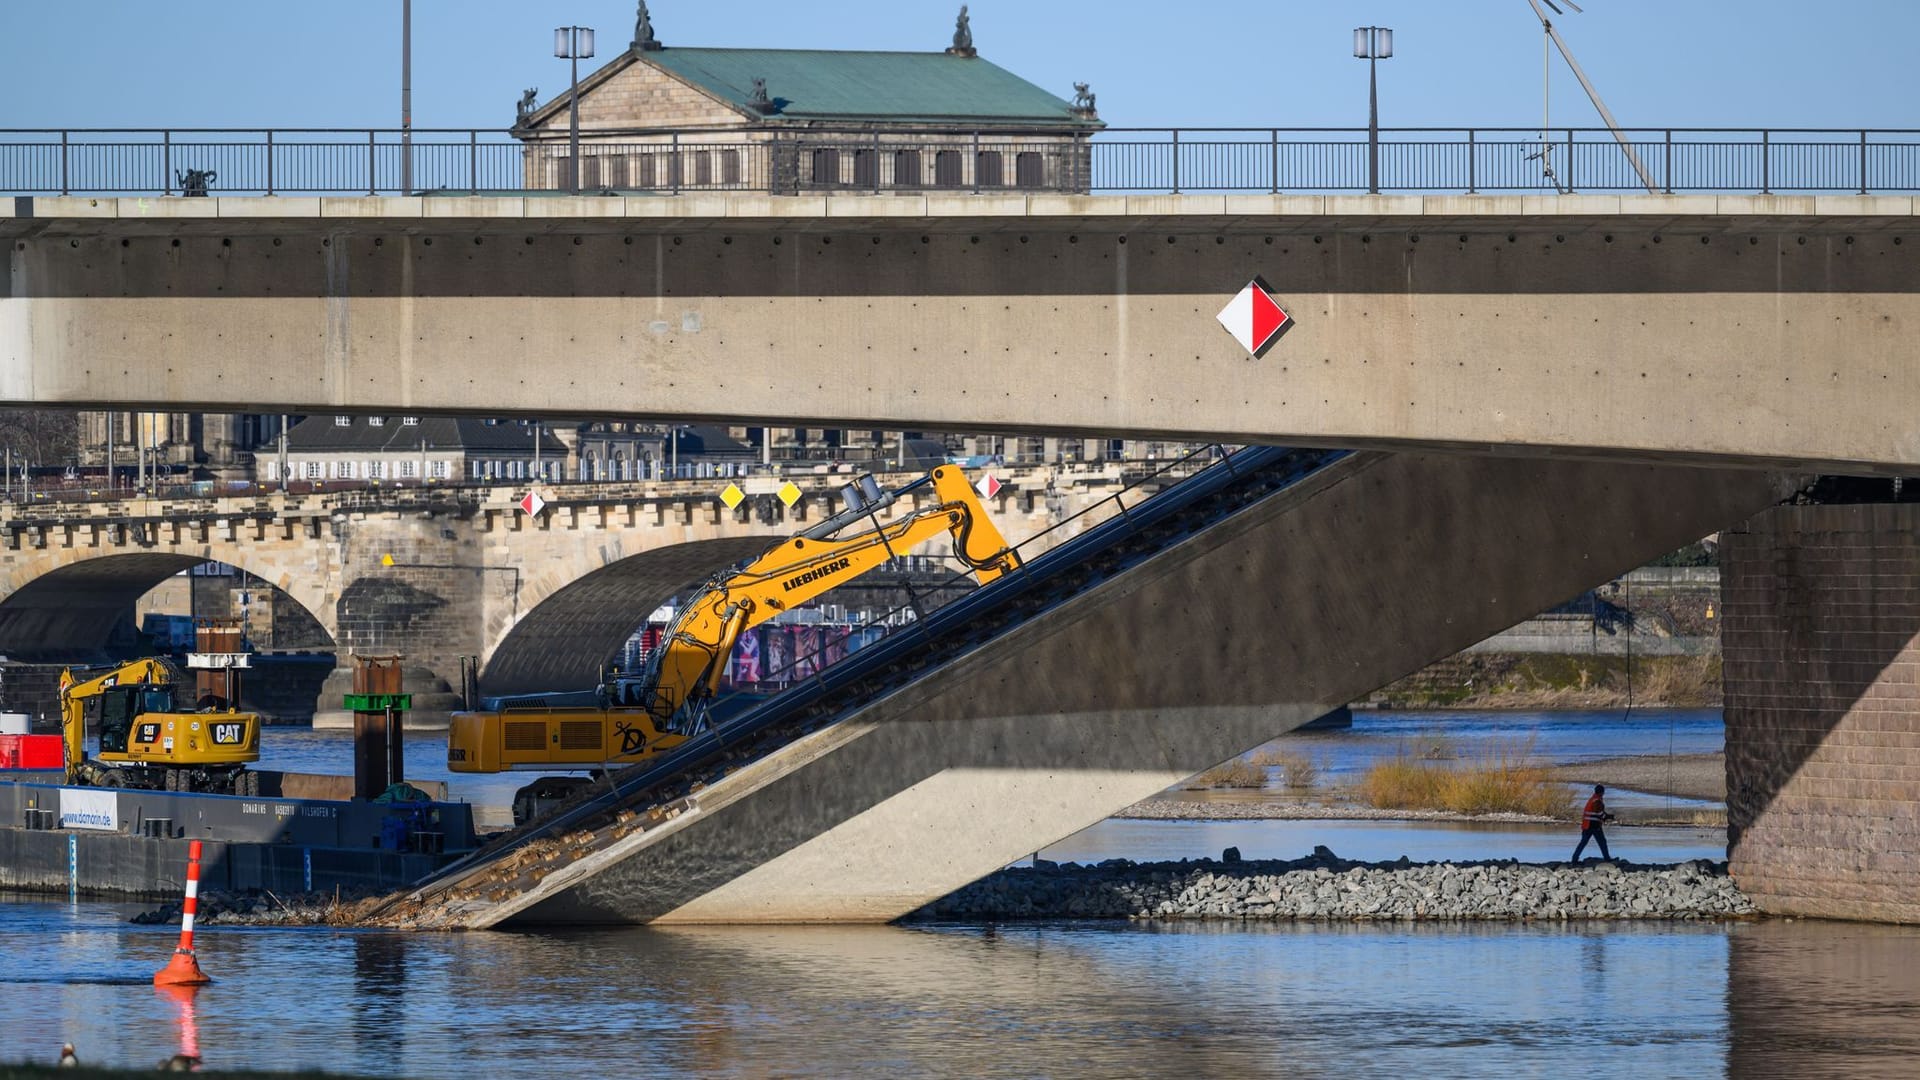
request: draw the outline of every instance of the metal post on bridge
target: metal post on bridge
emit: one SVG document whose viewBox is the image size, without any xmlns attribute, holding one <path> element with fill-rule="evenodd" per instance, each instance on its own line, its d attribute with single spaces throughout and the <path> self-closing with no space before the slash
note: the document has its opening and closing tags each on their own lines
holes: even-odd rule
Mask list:
<svg viewBox="0 0 1920 1080">
<path fill-rule="evenodd" d="M 1760 155 L 1761 159 L 1761 179 L 1760 194 L 1770 194 L 1770 131 L 1763 129 L 1761 133 Z"/>
<path fill-rule="evenodd" d="M 69 160 L 69 133 L 62 129 L 60 142 L 61 150 L 60 166 L 61 184 L 61 194 L 65 196 L 70 194 Z"/>
<path fill-rule="evenodd" d="M 1477 193 L 1476 131 L 1470 128 L 1467 132 L 1468 183 L 1467 194 L 1473 194 Z"/>
<path fill-rule="evenodd" d="M 171 131 L 162 131 L 163 161 L 163 195 L 171 196 L 172 192 L 171 183 L 172 178 L 171 155 Z"/>
<path fill-rule="evenodd" d="M 376 133 L 372 130 L 368 130 L 368 195 L 372 196 L 377 193 L 376 182 Z"/>
<path fill-rule="evenodd" d="M 469 130 L 469 154 L 470 194 L 478 195 L 477 134 L 477 130 Z"/>
<path fill-rule="evenodd" d="M 1860 180 L 1859 195 L 1868 195 L 1868 133 L 1864 129 L 1859 132 L 1859 162 Z"/>
<path fill-rule="evenodd" d="M 265 175 L 266 181 L 265 194 L 271 196 L 275 194 L 274 187 L 274 169 L 273 165 L 274 153 L 274 138 L 273 131 L 269 129 L 265 134 L 265 150 L 266 160 Z"/>
</svg>

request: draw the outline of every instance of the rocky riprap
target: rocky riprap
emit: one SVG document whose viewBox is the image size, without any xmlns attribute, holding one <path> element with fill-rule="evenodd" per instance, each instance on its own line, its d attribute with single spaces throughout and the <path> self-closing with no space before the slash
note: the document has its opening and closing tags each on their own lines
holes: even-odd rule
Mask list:
<svg viewBox="0 0 1920 1080">
<path fill-rule="evenodd" d="M 376 894 L 370 890 L 351 889 L 340 892 L 285 894 L 251 891 L 235 894 L 217 890 L 205 890 L 198 895 L 196 921 L 197 925 L 317 925 L 343 921 L 356 902 Z M 130 922 L 143 925 L 178 924 L 182 913 L 181 901 L 174 901 L 167 905 L 135 915 Z"/>
<path fill-rule="evenodd" d="M 1310 858 L 1288 861 L 1241 861 L 1233 848 L 1222 859 L 1138 864 L 1119 858 L 1088 866 L 1048 863 L 1002 870 L 922 908 L 915 917 L 937 919 L 1062 919 L 1097 918 L 1326 921 L 1640 919 L 1726 919 L 1756 914 L 1752 904 L 1727 875 L 1726 864 L 1701 860 L 1675 864 L 1640 865 L 1623 862 L 1529 864 L 1510 860 L 1466 863 L 1369 863 L 1344 860 L 1320 846 Z"/>
</svg>

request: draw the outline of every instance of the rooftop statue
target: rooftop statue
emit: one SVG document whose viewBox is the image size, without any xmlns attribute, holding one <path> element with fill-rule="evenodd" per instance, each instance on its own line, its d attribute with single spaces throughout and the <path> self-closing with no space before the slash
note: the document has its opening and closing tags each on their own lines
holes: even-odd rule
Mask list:
<svg viewBox="0 0 1920 1080">
<path fill-rule="evenodd" d="M 663 47 L 655 36 L 648 9 L 645 0 L 639 0 L 636 18 L 636 27 L 631 49 L 642 51 L 657 51 Z"/>
<path fill-rule="evenodd" d="M 1073 85 L 1076 92 L 1072 105 L 1073 111 L 1092 114 L 1096 112 L 1096 95 L 1090 91 L 1090 83 L 1076 81 Z"/>
<path fill-rule="evenodd" d="M 970 26 L 970 18 L 967 5 L 962 4 L 957 19 L 951 47 L 946 51 L 951 54 L 966 56 L 974 56 L 975 52 Z"/>
<path fill-rule="evenodd" d="M 537 88 L 527 88 L 523 93 L 517 104 L 516 126 L 524 126 L 536 109 L 537 99 Z"/>
</svg>

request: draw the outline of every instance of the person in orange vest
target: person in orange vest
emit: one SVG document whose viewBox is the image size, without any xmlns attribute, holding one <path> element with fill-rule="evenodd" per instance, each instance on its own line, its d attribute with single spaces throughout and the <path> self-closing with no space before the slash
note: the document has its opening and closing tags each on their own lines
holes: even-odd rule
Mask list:
<svg viewBox="0 0 1920 1080">
<path fill-rule="evenodd" d="M 1602 860 L 1611 860 L 1602 826 L 1604 821 L 1612 820 L 1614 816 L 1606 811 L 1604 800 L 1604 786 L 1596 784 L 1592 795 L 1586 803 L 1581 816 L 1582 834 L 1570 861 L 1578 863 L 1589 840 L 1597 841 Z"/>
</svg>

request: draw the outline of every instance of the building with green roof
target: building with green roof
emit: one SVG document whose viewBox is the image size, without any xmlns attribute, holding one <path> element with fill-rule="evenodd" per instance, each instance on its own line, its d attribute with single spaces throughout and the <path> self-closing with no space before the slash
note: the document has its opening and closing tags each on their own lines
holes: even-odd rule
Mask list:
<svg viewBox="0 0 1920 1080">
<path fill-rule="evenodd" d="M 964 6 L 948 49 L 927 52 L 669 47 L 655 36 L 645 0 L 641 0 L 631 47 L 579 81 L 578 99 L 581 191 L 753 190 L 770 192 L 975 190 L 1078 191 L 1086 186 L 1087 139 L 1102 126 L 1084 83 L 1070 102 L 982 58 L 974 48 Z M 570 94 L 563 93 L 540 105 L 530 90 L 523 100 L 513 133 L 525 142 L 528 187 L 570 188 Z"/>
</svg>

